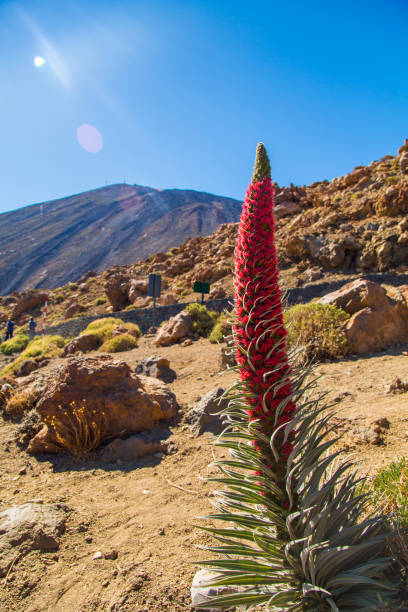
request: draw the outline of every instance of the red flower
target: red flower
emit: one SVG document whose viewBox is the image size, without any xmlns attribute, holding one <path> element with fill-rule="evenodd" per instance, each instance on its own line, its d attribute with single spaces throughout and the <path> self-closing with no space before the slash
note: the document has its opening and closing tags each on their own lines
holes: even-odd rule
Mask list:
<svg viewBox="0 0 408 612">
<path fill-rule="evenodd" d="M 259 418 L 263 421 L 263 431 L 269 435 L 273 434 L 276 410 L 279 410 L 277 421 L 282 433 L 280 453 L 284 461 L 293 448 L 291 444 L 292 432 L 285 442 L 284 425 L 290 421 L 296 407 L 291 398 L 290 371 L 285 341 L 286 333 L 283 322 L 282 301 L 278 281 L 278 267 L 274 237 L 273 194 L 269 162 L 264 146 L 260 142 L 258 146 L 253 180 L 247 191 L 240 222 L 235 266 L 235 303 L 237 319 L 235 327 L 237 354 L 237 360 L 240 370 L 241 380 L 247 382 L 248 392 L 256 394 L 257 400 L 247 400 L 249 419 Z"/>
</svg>

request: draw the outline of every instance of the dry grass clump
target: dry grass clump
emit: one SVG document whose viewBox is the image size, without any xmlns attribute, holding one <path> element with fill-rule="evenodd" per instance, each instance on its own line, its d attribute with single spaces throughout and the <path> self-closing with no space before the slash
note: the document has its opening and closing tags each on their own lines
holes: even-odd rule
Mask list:
<svg viewBox="0 0 408 612">
<path fill-rule="evenodd" d="M 5 367 L 0 374 L 0 376 L 10 375 L 9 376 L 15 375 L 24 360 L 40 357 L 52 358 L 57 357 L 61 354 L 62 349 L 66 343 L 65 339 L 58 335 L 36 336 L 27 346 L 15 361 Z"/>
<path fill-rule="evenodd" d="M 114 353 L 118 352 L 127 351 L 137 347 L 138 345 L 136 338 L 132 335 L 125 333 L 113 337 L 107 340 L 100 346 L 99 350 L 103 352 Z"/>
<path fill-rule="evenodd" d="M 7 400 L 4 408 L 4 412 L 5 416 L 13 420 L 18 420 L 23 417 L 23 415 L 29 412 L 33 408 L 36 401 L 37 397 L 34 393 L 30 392 L 22 391 L 15 391 Z"/>
<path fill-rule="evenodd" d="M 136 324 L 131 323 L 127 323 L 120 319 L 111 317 L 105 317 L 91 322 L 87 327 L 80 335 L 91 334 L 97 338 L 99 343 L 102 344 L 113 337 L 113 333 L 116 327 L 126 328 L 128 334 L 132 335 L 136 338 L 142 335 L 140 329 Z"/>
<path fill-rule="evenodd" d="M 58 411 L 57 416 L 44 417 L 44 421 L 54 434 L 57 445 L 63 450 L 68 452 L 77 459 L 84 457 L 98 448 L 105 436 L 106 430 L 106 419 L 103 411 L 98 414 L 98 419 L 95 421 L 96 410 L 89 407 L 84 399 L 79 405 L 75 402 L 71 402 L 69 407 L 58 406 Z M 101 424 L 99 417 L 103 417 Z"/>
<path fill-rule="evenodd" d="M 284 312 L 284 322 L 288 332 L 288 346 L 304 345 L 307 358 L 326 359 L 335 359 L 346 355 L 351 350 L 343 328 L 345 323 L 349 318 L 348 313 L 332 305 L 316 303 L 294 305 Z"/>
</svg>

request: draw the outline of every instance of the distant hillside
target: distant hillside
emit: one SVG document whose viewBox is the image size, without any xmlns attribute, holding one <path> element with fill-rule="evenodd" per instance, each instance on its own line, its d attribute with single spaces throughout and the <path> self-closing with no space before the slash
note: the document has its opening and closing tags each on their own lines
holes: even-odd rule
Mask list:
<svg viewBox="0 0 408 612">
<path fill-rule="evenodd" d="M 130 263 L 182 243 L 189 237 L 210 235 L 223 223 L 238 221 L 242 204 L 236 200 L 196 191 L 175 189 L 163 190 L 134 185 L 117 184 L 41 204 L 36 204 L 0 215 L 0 296 L 16 290 L 39 287 L 51 289 L 79 278 L 90 269 L 100 272 L 113 265 Z"/>
</svg>

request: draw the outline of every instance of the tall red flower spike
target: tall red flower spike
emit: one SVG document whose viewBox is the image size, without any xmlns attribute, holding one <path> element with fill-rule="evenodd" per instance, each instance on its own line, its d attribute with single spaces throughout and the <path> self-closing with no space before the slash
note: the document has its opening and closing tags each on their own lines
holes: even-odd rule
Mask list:
<svg viewBox="0 0 408 612">
<path fill-rule="evenodd" d="M 245 384 L 248 409 L 250 420 L 260 419 L 262 426 L 262 431 L 269 437 L 273 435 L 283 464 L 292 449 L 291 434 L 285 430 L 285 424 L 290 421 L 295 410 L 289 376 L 290 372 L 286 347 L 286 331 L 283 323 L 282 298 L 278 283 L 278 266 L 274 238 L 273 191 L 269 161 L 264 145 L 260 142 L 257 147 L 254 173 L 245 198 L 240 222 L 236 255 L 235 282 L 235 298 L 236 316 L 235 333 L 238 363 L 242 380 Z"/>
</svg>

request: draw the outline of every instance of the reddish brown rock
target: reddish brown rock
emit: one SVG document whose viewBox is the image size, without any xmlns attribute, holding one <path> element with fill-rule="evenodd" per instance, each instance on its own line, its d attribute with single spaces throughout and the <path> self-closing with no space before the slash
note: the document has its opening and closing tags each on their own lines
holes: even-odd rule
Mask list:
<svg viewBox="0 0 408 612">
<path fill-rule="evenodd" d="M 24 322 L 26 315 L 32 314 L 33 311 L 43 306 L 47 294 L 39 292 L 34 290 L 31 290 L 26 292 L 19 294 L 17 301 L 14 305 L 11 312 L 11 319 L 19 324 Z"/>
<path fill-rule="evenodd" d="M 175 415 L 177 407 L 175 396 L 164 384 L 157 380 L 136 376 L 127 364 L 108 355 L 102 355 L 95 357 L 76 356 L 69 357 L 66 363 L 50 379 L 45 390 L 36 407 L 37 411 L 43 419 L 55 417 L 57 430 L 60 423 L 65 427 L 70 427 L 70 416 L 73 404 L 80 407 L 85 400 L 87 411 L 90 411 L 102 434 L 102 439 L 120 437 L 144 430 L 151 430 L 160 419 L 169 419 Z M 54 432 L 46 425 L 30 442 L 28 448 L 28 452 L 59 452 Z"/>
<path fill-rule="evenodd" d="M 79 351 L 85 353 L 97 349 L 100 343 L 100 342 L 96 336 L 90 333 L 91 334 L 84 334 L 75 338 L 66 345 L 62 353 L 62 357 L 64 357 L 75 354 Z"/>
<path fill-rule="evenodd" d="M 77 314 L 78 314 L 83 310 L 80 304 L 74 299 L 73 299 L 66 307 L 64 315 L 66 319 L 72 318 L 73 317 Z"/>
<path fill-rule="evenodd" d="M 408 312 L 407 305 L 402 292 L 394 291 L 389 295 L 384 287 L 376 283 L 362 279 L 358 279 L 352 282 L 348 283 L 339 290 L 323 297 L 319 301 L 326 304 L 332 304 L 343 309 L 352 315 L 345 328 L 346 335 L 351 345 L 353 352 L 360 354 L 367 354 L 378 351 L 393 345 L 408 341 Z"/>
<path fill-rule="evenodd" d="M 172 344 L 185 337 L 192 331 L 193 325 L 193 319 L 187 311 L 184 310 L 177 315 L 171 318 L 159 328 L 157 335 L 154 341 L 156 346 L 164 346 Z"/>
<path fill-rule="evenodd" d="M 291 201 L 282 201 L 281 203 L 275 206 L 274 211 L 274 216 L 276 220 L 278 220 L 284 217 L 291 216 L 300 212 L 301 208 L 298 203 Z"/>
<path fill-rule="evenodd" d="M 133 279 L 129 282 L 127 292 L 128 290 L 128 301 L 133 304 L 137 298 L 145 296 L 147 292 L 148 286 L 148 281 L 145 279 Z"/>
<path fill-rule="evenodd" d="M 105 283 L 105 289 L 106 295 L 114 311 L 118 311 L 130 304 L 128 297 L 129 285 L 129 278 L 119 273 L 114 273 L 108 277 Z"/>
</svg>

